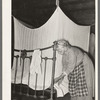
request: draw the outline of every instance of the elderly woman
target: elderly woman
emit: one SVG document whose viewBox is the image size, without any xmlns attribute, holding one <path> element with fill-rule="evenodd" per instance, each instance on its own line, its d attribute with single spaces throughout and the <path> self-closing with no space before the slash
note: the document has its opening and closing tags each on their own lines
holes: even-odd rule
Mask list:
<svg viewBox="0 0 100 100">
<path fill-rule="evenodd" d="M 59 85 L 63 80 L 66 75 L 68 76 L 69 85 L 68 87 L 71 98 L 71 100 L 93 100 L 94 94 L 94 69 L 93 64 L 91 60 L 87 54 L 77 47 L 71 46 L 68 41 L 64 40 L 66 39 L 60 39 L 62 40 L 58 40 L 56 45 L 56 49 L 58 52 L 58 53 L 62 55 L 62 64 L 63 66 L 62 73 L 59 77 L 55 78 L 54 82 L 57 83 L 58 81 Z"/>
</svg>

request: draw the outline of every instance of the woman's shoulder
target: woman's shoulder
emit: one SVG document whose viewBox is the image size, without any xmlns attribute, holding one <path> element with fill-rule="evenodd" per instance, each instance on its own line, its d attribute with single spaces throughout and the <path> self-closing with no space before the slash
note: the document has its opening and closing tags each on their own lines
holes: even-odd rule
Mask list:
<svg viewBox="0 0 100 100">
<path fill-rule="evenodd" d="M 81 48 L 73 46 L 72 48 L 71 46 L 71 49 L 76 55 L 81 54 L 85 53 L 84 52 Z"/>
</svg>

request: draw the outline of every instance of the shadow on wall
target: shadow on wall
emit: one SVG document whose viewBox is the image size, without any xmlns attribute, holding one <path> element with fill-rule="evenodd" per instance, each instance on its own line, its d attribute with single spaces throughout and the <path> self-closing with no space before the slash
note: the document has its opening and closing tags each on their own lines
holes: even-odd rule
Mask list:
<svg viewBox="0 0 100 100">
<path fill-rule="evenodd" d="M 90 35 L 89 48 L 89 55 L 91 58 L 95 66 L 95 25 L 93 25 L 92 27 L 91 25 Z"/>
</svg>

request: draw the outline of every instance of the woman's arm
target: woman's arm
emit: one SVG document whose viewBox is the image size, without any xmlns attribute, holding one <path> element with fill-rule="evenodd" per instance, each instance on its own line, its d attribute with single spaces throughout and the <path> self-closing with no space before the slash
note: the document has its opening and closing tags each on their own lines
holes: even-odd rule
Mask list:
<svg viewBox="0 0 100 100">
<path fill-rule="evenodd" d="M 67 63 L 65 63 L 63 64 L 64 70 L 63 70 L 67 75 L 74 70 L 75 67 L 77 62 L 77 58 L 73 50 L 69 50 L 71 51 L 68 51 L 68 53 L 65 58 L 65 59 Z"/>
<path fill-rule="evenodd" d="M 60 76 L 55 78 L 54 80 L 54 84 L 60 81 L 60 80 L 64 80 L 62 79 L 66 76 L 63 72 Z"/>
</svg>

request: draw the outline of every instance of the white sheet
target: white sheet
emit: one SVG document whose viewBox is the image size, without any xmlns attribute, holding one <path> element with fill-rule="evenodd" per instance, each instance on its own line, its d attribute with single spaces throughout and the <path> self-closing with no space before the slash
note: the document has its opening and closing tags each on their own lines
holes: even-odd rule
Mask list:
<svg viewBox="0 0 100 100">
<path fill-rule="evenodd" d="M 15 41 L 15 48 L 18 49 L 32 49 L 46 47 L 50 45 L 52 45 L 53 41 L 58 40 L 56 39 L 64 38 L 68 40 L 69 40 L 69 42 L 73 45 L 79 46 L 80 47 L 87 51 L 88 51 L 89 41 L 90 26 L 80 26 L 71 21 L 62 11 L 58 6 L 57 8 L 53 14 L 50 18 L 44 25 L 40 27 L 35 29 L 31 29 L 26 27 L 22 24 L 16 19 L 14 17 L 14 25 Z"/>
</svg>

